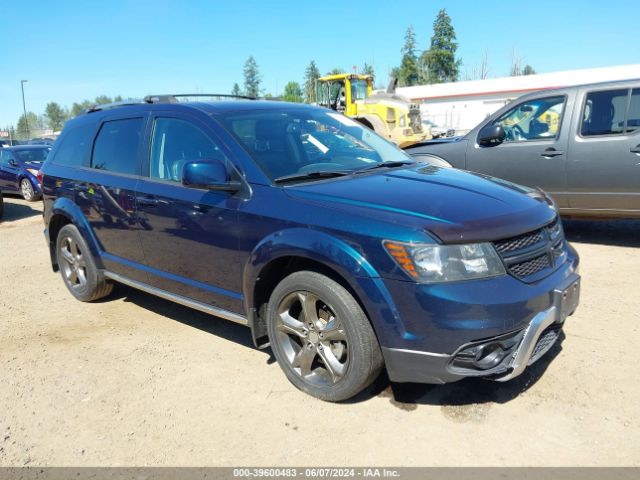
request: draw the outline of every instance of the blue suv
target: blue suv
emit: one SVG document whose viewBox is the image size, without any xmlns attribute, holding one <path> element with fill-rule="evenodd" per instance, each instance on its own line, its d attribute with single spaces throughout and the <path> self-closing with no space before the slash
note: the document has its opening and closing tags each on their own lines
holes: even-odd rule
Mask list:
<svg viewBox="0 0 640 480">
<path fill-rule="evenodd" d="M 176 96 L 154 96 L 137 103 L 98 107 L 68 122 L 42 169 L 45 231 L 54 271 L 59 270 L 70 293 L 80 301 L 93 301 L 110 294 L 114 283 L 121 283 L 249 327 L 256 347 L 270 346 L 284 373 L 296 387 L 323 400 L 338 401 L 352 397 L 370 385 L 385 367 L 392 382 L 446 383 L 473 376 L 504 381 L 515 377 L 549 350 L 559 336 L 566 318 L 577 308 L 579 294 L 578 255 L 566 241 L 554 202 L 542 192 L 485 176 L 419 163 L 368 129 L 336 112 L 313 106 L 254 100 L 221 100 L 210 102 Z"/>
</svg>

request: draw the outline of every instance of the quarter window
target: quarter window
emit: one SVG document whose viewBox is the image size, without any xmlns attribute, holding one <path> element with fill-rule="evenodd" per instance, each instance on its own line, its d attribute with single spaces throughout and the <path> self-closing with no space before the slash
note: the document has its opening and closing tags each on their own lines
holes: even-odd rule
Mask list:
<svg viewBox="0 0 640 480">
<path fill-rule="evenodd" d="M 56 164 L 72 166 L 88 166 L 92 139 L 96 128 L 95 124 L 85 124 L 74 127 L 69 131 L 64 133 L 60 140 L 60 145 L 56 148 L 51 161 Z"/>
<path fill-rule="evenodd" d="M 553 139 L 557 138 L 562 120 L 565 100 L 564 95 L 544 98 L 535 99 L 522 103 L 508 111 L 493 123 L 502 126 L 505 132 L 505 142 L 518 142 Z"/>
<path fill-rule="evenodd" d="M 581 132 L 581 136 L 611 135 L 623 133 L 624 129 L 624 121 L 629 91 L 628 89 L 615 90 L 592 92 L 588 93 L 584 104 Z"/>
<path fill-rule="evenodd" d="M 226 161 L 226 157 L 214 142 L 201 130 L 190 122 L 173 118 L 158 118 L 155 123 L 153 134 L 150 167 L 150 177 L 180 182 L 182 178 L 182 169 L 186 162 L 198 160 L 215 160 Z"/>
<path fill-rule="evenodd" d="M 96 169 L 117 173 L 128 174 L 136 174 L 138 171 L 138 158 L 137 154 L 143 127 L 143 118 L 130 119 L 118 120 L 105 122 L 102 126 L 95 142 L 92 161 L 92 167 Z"/>
</svg>

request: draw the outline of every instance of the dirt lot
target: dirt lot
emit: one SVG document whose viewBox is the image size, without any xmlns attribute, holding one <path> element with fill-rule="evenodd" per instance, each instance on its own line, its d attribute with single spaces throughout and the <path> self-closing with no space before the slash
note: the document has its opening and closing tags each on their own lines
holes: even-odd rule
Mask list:
<svg viewBox="0 0 640 480">
<path fill-rule="evenodd" d="M 268 351 L 253 350 L 247 329 L 121 286 L 103 303 L 83 304 L 74 300 L 50 268 L 42 231 L 41 206 L 9 197 L 0 232 L 0 465 L 273 465 L 320 466 L 351 465 L 640 465 L 640 386 L 638 368 L 640 309 L 640 222 L 569 222 L 565 229 L 582 257 L 583 292 L 580 310 L 568 320 L 564 342 L 515 381 L 505 384 L 480 381 L 465 381 L 447 386 L 389 385 L 383 381 L 350 404 L 326 404 L 298 392 L 287 381 Z"/>
</svg>

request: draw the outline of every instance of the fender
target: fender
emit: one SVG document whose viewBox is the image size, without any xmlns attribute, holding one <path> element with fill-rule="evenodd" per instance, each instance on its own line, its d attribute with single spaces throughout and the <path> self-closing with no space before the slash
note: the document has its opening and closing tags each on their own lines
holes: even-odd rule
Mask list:
<svg viewBox="0 0 640 480">
<path fill-rule="evenodd" d="M 415 153 L 417 154 L 412 154 L 413 158 L 418 161 L 430 164 L 435 166 L 449 168 L 454 168 L 451 164 L 442 158 L 434 154 L 425 154 Z"/>
<path fill-rule="evenodd" d="M 100 269 L 104 268 L 101 257 L 102 248 L 92 229 L 87 221 L 85 216 L 77 204 L 65 197 L 60 197 L 52 204 L 51 213 L 47 227 L 46 233 L 50 246 L 52 264 L 56 266 L 55 251 L 55 247 L 49 235 L 49 227 L 53 218 L 57 215 L 61 215 L 65 217 L 78 228 L 84 239 L 88 245 L 97 267 Z"/>
<path fill-rule="evenodd" d="M 245 265 L 243 275 L 243 287 L 245 307 L 255 344 L 259 344 L 258 339 L 265 335 L 263 327 L 258 326 L 256 307 L 254 300 L 255 286 L 262 270 L 271 262 L 280 258 L 293 256 L 315 261 L 324 265 L 339 274 L 349 285 L 358 296 L 364 306 L 377 333 L 393 325 L 401 336 L 405 334 L 399 314 L 391 296 L 379 274 L 363 255 L 350 245 L 342 240 L 317 230 L 301 228 L 293 228 L 272 233 L 256 245 Z"/>
</svg>

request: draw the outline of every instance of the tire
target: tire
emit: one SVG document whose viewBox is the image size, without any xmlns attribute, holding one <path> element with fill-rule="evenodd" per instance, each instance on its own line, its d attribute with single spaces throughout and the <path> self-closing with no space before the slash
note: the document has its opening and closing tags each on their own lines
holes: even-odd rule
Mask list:
<svg viewBox="0 0 640 480">
<path fill-rule="evenodd" d="M 113 288 L 113 284 L 105 280 L 96 266 L 95 262 L 86 242 L 75 225 L 69 224 L 63 227 L 58 234 L 56 244 L 56 256 L 60 272 L 64 282 L 68 289 L 75 298 L 84 302 L 91 302 L 109 295 Z"/>
<path fill-rule="evenodd" d="M 20 182 L 20 192 L 22 196 L 25 200 L 29 202 L 33 202 L 37 200 L 37 195 L 31 183 L 27 178 L 23 178 Z"/>
<path fill-rule="evenodd" d="M 372 326 L 359 304 L 344 287 L 324 275 L 309 271 L 301 271 L 289 275 L 278 284 L 272 293 L 267 307 L 267 330 L 272 349 L 277 361 L 287 377 L 297 388 L 321 400 L 336 402 L 351 398 L 369 386 L 379 375 L 383 365 L 382 354 Z"/>
</svg>

